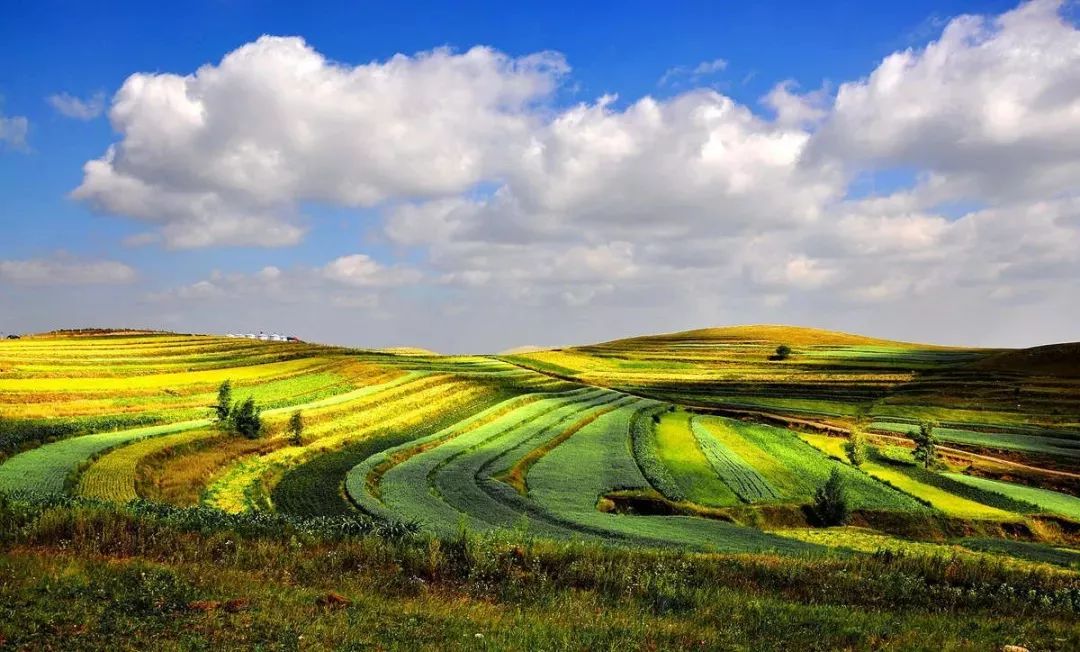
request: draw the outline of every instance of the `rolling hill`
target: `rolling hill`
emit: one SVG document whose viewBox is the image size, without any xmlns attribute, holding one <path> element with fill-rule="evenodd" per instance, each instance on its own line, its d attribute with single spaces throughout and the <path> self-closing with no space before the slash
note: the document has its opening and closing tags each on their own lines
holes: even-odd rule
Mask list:
<svg viewBox="0 0 1080 652">
<path fill-rule="evenodd" d="M 432 569 L 447 563 L 443 548 L 464 537 L 475 552 L 539 541 L 550 564 L 568 545 L 584 554 L 703 555 L 714 561 L 731 555 L 774 560 L 818 559 L 823 564 L 888 549 L 921 559 L 945 553 L 972 565 L 993 563 L 1054 578 L 1040 585 L 1080 593 L 1080 379 L 1071 371 L 1077 344 L 1011 351 L 931 346 L 785 326 L 742 326 L 622 339 L 592 345 L 484 356 L 443 356 L 420 349 L 375 350 L 150 332 L 67 332 L 0 342 L 0 492 L 25 533 L 58 518 L 120 519 L 141 528 L 177 528 L 197 517 L 199 537 L 270 527 L 333 550 L 342 537 L 392 540 L 424 541 Z M 261 411 L 261 437 L 239 437 L 212 409 L 226 380 L 237 404 L 250 397 Z M 842 484 L 847 526 L 830 527 L 817 496 L 832 477 Z M 934 468 L 913 459 L 910 431 L 930 422 L 939 444 Z M 855 465 L 846 449 L 854 430 L 863 433 L 865 460 Z M 11 543 L 38 545 L 21 533 Z"/>
</svg>

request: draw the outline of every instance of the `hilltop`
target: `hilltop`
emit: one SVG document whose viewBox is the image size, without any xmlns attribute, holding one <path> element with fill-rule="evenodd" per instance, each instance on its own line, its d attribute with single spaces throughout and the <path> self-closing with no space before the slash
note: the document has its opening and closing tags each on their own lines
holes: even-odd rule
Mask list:
<svg viewBox="0 0 1080 652">
<path fill-rule="evenodd" d="M 846 345 L 850 346 L 865 345 L 900 347 L 937 348 L 947 349 L 952 347 L 896 341 L 837 331 L 807 327 L 772 324 L 752 324 L 705 328 L 660 334 L 653 334 L 624 338 L 600 343 L 588 346 L 628 346 L 634 343 L 665 342 L 672 343 L 692 341 L 731 341 L 777 345 L 784 344 L 791 346 L 832 345 Z"/>
</svg>

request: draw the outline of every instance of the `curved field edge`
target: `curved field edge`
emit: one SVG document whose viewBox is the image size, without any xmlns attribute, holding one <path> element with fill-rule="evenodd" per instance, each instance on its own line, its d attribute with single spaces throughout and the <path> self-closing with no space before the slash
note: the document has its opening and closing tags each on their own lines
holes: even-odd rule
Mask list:
<svg viewBox="0 0 1080 652">
<path fill-rule="evenodd" d="M 0 464 L 0 491 L 10 492 L 23 490 L 57 494 L 66 492 L 70 483 L 77 479 L 73 477 L 85 463 L 110 450 L 149 438 L 201 428 L 211 425 L 212 421 L 207 418 L 177 423 L 105 433 L 78 436 L 44 445 L 17 455 Z M 264 416 L 271 418 L 284 415 L 294 410 L 335 405 L 351 398 L 368 395 L 380 388 L 399 386 L 415 376 L 407 375 L 380 385 L 359 388 L 351 392 L 324 398 L 305 404 L 281 407 L 264 412 Z"/>
</svg>

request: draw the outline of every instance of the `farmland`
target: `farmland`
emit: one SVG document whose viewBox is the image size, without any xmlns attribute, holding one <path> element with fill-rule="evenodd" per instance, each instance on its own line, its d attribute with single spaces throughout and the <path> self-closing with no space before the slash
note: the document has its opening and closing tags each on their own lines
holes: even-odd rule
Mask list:
<svg viewBox="0 0 1080 652">
<path fill-rule="evenodd" d="M 0 593 L 11 600 L 61 572 L 109 584 L 151 565 L 191 601 L 239 592 L 261 596 L 260 619 L 272 617 L 271 591 L 294 603 L 330 586 L 352 593 L 352 612 L 384 599 L 411 614 L 440 613 L 437 631 L 456 632 L 489 618 L 504 643 L 570 648 L 566 622 L 505 639 L 525 599 L 540 599 L 529 616 L 546 624 L 557 605 L 603 611 L 612 621 L 586 635 L 599 646 L 641 645 L 648 637 L 632 623 L 639 616 L 655 624 L 665 647 L 689 647 L 695 630 L 716 646 L 729 639 L 720 617 L 725 608 L 743 618 L 734 627 L 745 635 L 768 618 L 745 610 L 749 594 L 786 618 L 834 623 L 874 604 L 852 640 L 828 639 L 838 647 L 875 647 L 873 614 L 896 618 L 896 641 L 914 643 L 919 630 L 945 645 L 953 634 L 930 606 L 948 599 L 954 617 L 999 625 L 971 626 L 971 640 L 1001 646 L 1000 626 L 1018 632 L 1021 640 L 1065 650 L 1080 636 L 1080 377 L 1061 371 L 1075 347 L 1026 356 L 1014 351 L 936 347 L 792 327 L 760 326 L 700 330 L 504 356 L 443 356 L 419 349 L 373 350 L 207 336 L 125 331 L 38 335 L 0 344 L 0 516 L 19 526 L 1 538 Z M 225 380 L 236 406 L 249 397 L 258 406 L 261 429 L 247 438 L 214 411 Z M 327 645 L 352 628 L 315 613 L 295 626 Z M 831 477 L 841 484 L 846 521 L 826 523 L 819 496 Z M 927 422 L 937 440 L 932 465 L 917 455 L 911 433 Z M 35 646 L 16 626 L 0 623 L 0 641 Z M 468 613 L 451 614 L 436 605 L 447 595 L 468 605 Z M 516 616 L 484 612 L 483 591 Z M 1023 584 L 1042 610 L 1000 587 Z M 820 593 L 832 582 L 853 582 L 846 597 Z M 41 634 L 56 647 L 68 647 L 77 634 Z M 865 448 L 857 461 L 848 455 L 854 430 Z M 308 565 L 315 550 L 340 573 Z M 909 587 L 905 595 L 887 593 L 886 578 Z M 209 573 L 208 558 L 229 569 L 220 579 Z M 181 641 L 183 630 L 165 629 L 168 640 Z M 773 643 L 807 645 L 795 635 Z M 343 556 L 366 563 L 359 572 Z M 101 565 L 112 554 L 124 562 Z"/>
</svg>

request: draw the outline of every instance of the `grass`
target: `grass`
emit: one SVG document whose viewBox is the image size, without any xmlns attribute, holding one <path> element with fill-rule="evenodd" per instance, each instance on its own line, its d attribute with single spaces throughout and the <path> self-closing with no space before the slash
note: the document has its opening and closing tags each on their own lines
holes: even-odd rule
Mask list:
<svg viewBox="0 0 1080 652">
<path fill-rule="evenodd" d="M 892 465 L 867 460 L 862 466 L 866 473 L 928 503 L 935 508 L 948 515 L 964 518 L 1000 520 L 1014 520 L 1016 516 L 1006 511 L 955 495 L 938 487 L 913 477 L 909 467 Z"/>
<path fill-rule="evenodd" d="M 1030 503 L 1045 511 L 1060 514 L 1080 522 L 1080 498 L 1058 492 L 1001 481 L 954 473 L 950 473 L 946 476 L 955 481 L 989 492 L 1002 495 L 1012 499 Z"/>
<path fill-rule="evenodd" d="M 76 493 L 81 496 L 119 502 L 127 502 L 139 498 L 136 486 L 138 465 L 145 458 L 166 449 L 199 441 L 219 434 L 215 429 L 196 429 L 143 440 L 119 448 L 106 454 L 94 462 L 79 478 Z"/>
<path fill-rule="evenodd" d="M 64 493 L 69 477 L 94 456 L 116 447 L 151 437 L 204 427 L 210 424 L 209 418 L 192 421 L 113 432 L 88 435 L 60 441 L 25 452 L 10 459 L 0 466 L 0 492 L 35 491 L 42 493 Z"/>
<path fill-rule="evenodd" d="M 713 456 L 717 455 L 711 446 L 716 445 L 712 439 L 705 440 L 705 445 L 699 444 L 698 432 L 691 429 L 691 416 L 684 412 L 669 412 L 662 415 L 655 429 L 655 439 L 659 460 L 668 470 L 679 489 L 679 495 L 690 501 L 707 506 L 725 506 L 738 504 L 739 498 L 722 478 L 706 451 Z"/>
<path fill-rule="evenodd" d="M 690 554 L 673 551 L 640 551 L 575 543 L 522 542 L 478 537 L 441 541 L 371 536 L 326 539 L 285 523 L 243 537 L 233 528 L 248 527 L 243 520 L 191 530 L 184 516 L 76 505 L 0 511 L 0 639 L 15 649 L 184 648 L 338 648 L 363 644 L 381 648 L 500 649 L 898 649 L 998 649 L 1012 643 L 1035 649 L 1072 649 L 1080 644 L 1076 576 L 1037 568 L 1023 570 L 970 559 L 907 554 L 798 557 Z M 890 595 L 890 609 L 881 609 L 881 595 Z"/>
<path fill-rule="evenodd" d="M 887 510 L 919 512 L 925 510 L 921 504 L 900 492 L 875 480 L 862 471 L 830 458 L 787 429 L 727 419 L 714 419 L 704 421 L 712 431 L 723 436 L 723 441 L 737 445 L 740 453 L 746 450 L 745 459 L 752 464 L 788 499 L 805 503 L 811 500 L 815 491 L 824 485 L 833 469 L 837 470 L 844 479 L 850 504 L 853 509 Z"/>
<path fill-rule="evenodd" d="M 779 499 L 780 495 L 757 469 L 752 466 L 736 452 L 720 440 L 713 436 L 712 431 L 694 419 L 688 423 L 699 448 L 718 478 L 744 502 L 755 502 Z"/>
<path fill-rule="evenodd" d="M 539 461 L 529 474 L 530 496 L 543 509 L 574 528 L 611 541 L 663 546 L 672 545 L 717 550 L 742 551 L 782 550 L 790 552 L 810 550 L 806 547 L 750 529 L 710 520 L 689 517 L 634 515 L 599 512 L 596 503 L 604 496 L 614 491 L 629 489 L 645 489 L 649 486 L 637 467 L 626 441 L 626 432 L 635 412 L 650 405 L 647 400 L 606 414 L 584 428 Z"/>
</svg>

